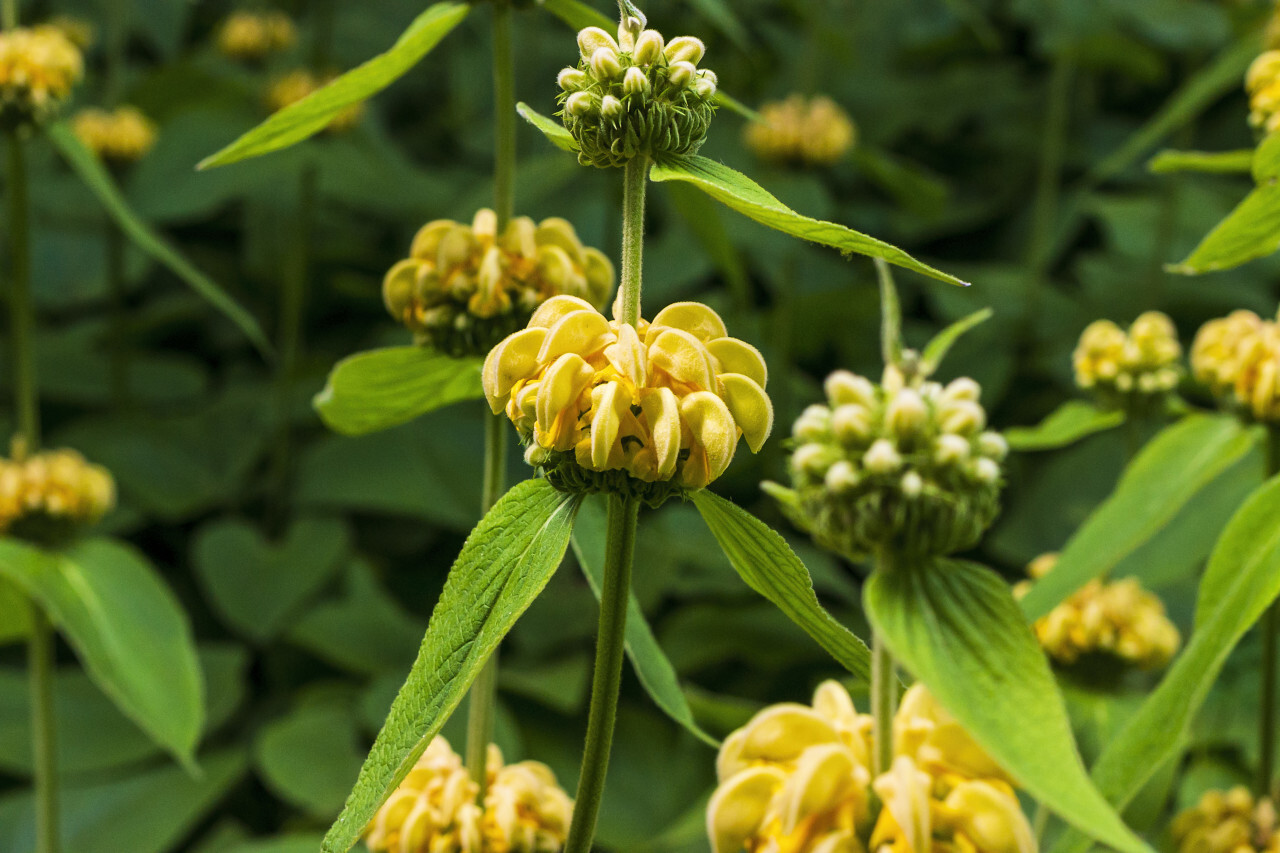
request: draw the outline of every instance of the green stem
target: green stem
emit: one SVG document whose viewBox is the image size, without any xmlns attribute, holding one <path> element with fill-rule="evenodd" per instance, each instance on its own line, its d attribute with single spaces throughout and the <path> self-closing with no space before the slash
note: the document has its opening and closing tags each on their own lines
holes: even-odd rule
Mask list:
<svg viewBox="0 0 1280 853">
<path fill-rule="evenodd" d="M 890 770 L 893 758 L 893 720 L 896 702 L 896 690 L 893 658 L 879 632 L 873 632 L 871 698 L 871 707 L 873 718 L 873 776 L 877 777 Z"/>
<path fill-rule="evenodd" d="M 19 23 L 18 8 L 18 0 L 4 0 L 0 6 L 0 24 L 5 29 L 12 29 L 17 27 Z"/>
<path fill-rule="evenodd" d="M 9 238 L 11 257 L 11 275 L 9 305 L 12 341 L 13 385 L 16 397 L 17 428 L 27 453 L 38 449 L 40 431 L 36 371 L 32 335 L 34 319 L 30 288 L 29 204 L 24 144 L 17 131 L 10 131 L 8 140 Z"/>
<path fill-rule="evenodd" d="M 109 322 L 110 336 L 108 359 L 112 402 L 119 410 L 127 407 L 131 395 L 129 371 L 129 350 L 126 344 L 128 321 L 125 279 L 125 247 L 124 236 L 113 222 L 107 221 L 104 237 L 106 246 L 106 262 L 110 308 Z"/>
<path fill-rule="evenodd" d="M 901 366 L 903 348 L 901 331 L 902 319 L 901 304 L 892 274 L 887 262 L 880 258 L 875 258 L 874 263 L 876 268 L 880 291 L 882 312 L 881 335 L 882 355 L 885 365 Z"/>
<path fill-rule="evenodd" d="M 605 782 L 616 715 L 625 641 L 625 627 L 639 506 L 635 499 L 612 494 L 609 499 L 606 553 L 594 676 L 582 765 L 573 816 L 563 853 L 588 853 L 591 847 Z"/>
<path fill-rule="evenodd" d="M 622 315 L 619 319 L 624 323 L 636 326 L 641 316 L 641 290 L 646 188 L 649 160 L 644 154 L 628 161 L 624 169 L 623 227 L 620 288 L 620 297 L 622 304 Z"/>
<path fill-rule="evenodd" d="M 1277 660 L 1280 649 L 1280 601 L 1275 601 L 1268 608 L 1261 623 L 1261 640 L 1262 648 L 1260 681 L 1261 685 L 1259 731 L 1259 746 L 1260 752 L 1257 791 L 1260 796 L 1270 795 L 1274 774 L 1274 759 L 1276 746 L 1277 686 Z M 1280 426 L 1269 426 L 1266 449 L 1267 477 L 1271 478 L 1280 472 Z"/>
<path fill-rule="evenodd" d="M 34 777 L 36 801 L 36 853 L 56 853 L 59 849 L 59 827 L 55 729 L 53 695 L 54 657 L 54 636 L 52 626 L 42 608 L 33 603 L 29 649 L 29 667 L 32 739 L 34 758 Z"/>
<path fill-rule="evenodd" d="M 311 5 L 313 18 L 312 35 L 309 63 L 312 69 L 317 72 L 325 72 L 331 62 L 335 12 L 333 0 L 313 0 Z"/>
<path fill-rule="evenodd" d="M 106 61 L 105 100 L 106 104 L 113 105 L 117 103 L 124 88 L 124 74 L 130 11 L 130 0 L 111 0 L 108 4 L 108 24 L 105 42 Z"/>
<path fill-rule="evenodd" d="M 513 216 L 517 151 L 516 109 L 514 56 L 512 36 L 512 10 L 508 0 L 498 0 L 494 4 L 493 37 L 494 41 L 493 69 L 495 116 L 494 208 L 497 215 L 498 232 L 502 233 Z"/>
<path fill-rule="evenodd" d="M 1074 56 L 1067 51 L 1056 56 L 1052 64 L 1048 86 L 1048 103 L 1032 213 L 1031 237 L 1028 252 L 1028 262 L 1032 275 L 1032 288 L 1029 301 L 1030 316 L 1034 319 L 1038 312 L 1041 292 L 1052 259 L 1061 188 L 1061 179 L 1066 147 L 1070 101 L 1070 88 L 1075 69 Z"/>
</svg>

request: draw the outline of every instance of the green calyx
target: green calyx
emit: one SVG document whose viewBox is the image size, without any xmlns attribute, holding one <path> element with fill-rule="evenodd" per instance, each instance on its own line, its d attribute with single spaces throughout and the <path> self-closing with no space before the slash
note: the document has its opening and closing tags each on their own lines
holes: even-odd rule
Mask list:
<svg viewBox="0 0 1280 853">
<path fill-rule="evenodd" d="M 646 481 L 630 476 L 626 471 L 619 469 L 600 471 L 582 466 L 577 460 L 574 452 L 549 451 L 529 443 L 525 459 L 538 470 L 557 491 L 576 495 L 597 494 L 611 494 L 636 500 L 649 507 L 656 509 L 673 496 L 683 496 L 689 490 L 680 485 L 678 475 L 670 480 Z"/>
</svg>

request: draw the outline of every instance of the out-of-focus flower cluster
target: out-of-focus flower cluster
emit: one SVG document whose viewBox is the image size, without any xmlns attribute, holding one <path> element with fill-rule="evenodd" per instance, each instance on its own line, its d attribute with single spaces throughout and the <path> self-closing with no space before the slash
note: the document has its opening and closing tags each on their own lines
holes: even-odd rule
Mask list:
<svg viewBox="0 0 1280 853">
<path fill-rule="evenodd" d="M 524 327 L 537 307 L 556 295 L 571 295 L 598 307 L 606 303 L 614 285 L 614 268 L 603 252 L 583 245 L 571 224 L 562 218 L 548 218 L 537 224 L 528 217 L 514 217 L 500 236 L 497 232 L 497 217 L 493 210 L 481 209 L 469 225 L 449 220 L 434 220 L 420 229 L 412 242 L 410 257 L 397 263 L 385 276 L 382 295 L 389 313 L 413 332 L 418 340 L 455 356 L 486 354 L 500 340 Z"/>
<path fill-rule="evenodd" d="M 59 28 L 48 24 L 27 28 L 14 28 L 0 32 L 0 125 L 11 127 L 29 123 L 40 123 L 53 115 L 83 74 L 83 60 L 80 50 Z"/>
<path fill-rule="evenodd" d="M 29 454 L 22 453 L 16 441 L 13 459 L 0 459 L 0 531 L 37 538 L 44 534 L 94 522 L 111 509 L 115 501 L 114 480 L 105 468 L 87 462 L 80 453 L 69 449 L 50 450 Z"/>
<path fill-rule="evenodd" d="M 446 739 L 437 735 L 417 763 L 377 813 L 366 831 L 365 843 L 373 853 L 556 853 L 562 849 L 574 806 L 546 765 L 532 760 L 506 765 L 496 745 L 490 745 L 487 763 L 488 780 L 483 805 L 476 803 L 479 789 Z"/>
<path fill-rule="evenodd" d="M 942 555 L 972 546 L 996 517 L 1001 479 L 1001 462 L 1009 450 L 1003 436 L 986 430 L 986 414 L 980 403 L 980 386 L 966 377 L 944 385 L 918 377 L 908 380 L 897 367 L 889 366 L 880 385 L 844 370 L 835 372 L 825 381 L 827 404 L 809 406 L 794 424 L 790 469 L 794 490 L 768 487 L 798 523 L 810 530 L 820 543 L 854 559 L 891 546 L 897 553 Z"/>
<path fill-rule="evenodd" d="M 222 22 L 217 35 L 217 44 L 219 51 L 230 58 L 241 61 L 260 61 L 273 54 L 279 53 L 291 47 L 296 42 L 296 29 L 292 20 L 281 11 L 239 11 L 231 14 Z"/>
<path fill-rule="evenodd" d="M 1170 318 L 1161 312 L 1149 311 L 1136 318 L 1127 332 L 1110 320 L 1097 320 L 1085 328 L 1074 352 L 1073 361 L 1076 382 L 1078 387 L 1095 392 L 1104 403 L 1130 409 L 1145 399 L 1164 395 L 1176 388 L 1182 374 L 1179 364 L 1182 352 L 1175 328 Z"/>
<path fill-rule="evenodd" d="M 113 164 L 121 165 L 137 161 L 147 154 L 154 145 L 156 137 L 156 127 L 140 110 L 132 106 L 123 106 L 113 110 L 94 108 L 82 110 L 74 116 L 73 129 L 78 138 L 101 159 Z"/>
<path fill-rule="evenodd" d="M 331 82 L 337 75 L 332 73 L 320 75 L 307 69 L 296 69 L 274 79 L 268 87 L 265 99 L 266 105 L 270 111 L 276 112 L 303 99 Z M 358 124 L 363 114 L 363 103 L 358 102 L 345 107 L 337 113 L 325 128 L 327 132 L 338 133 L 349 131 Z"/>
<path fill-rule="evenodd" d="M 760 450 L 772 427 L 773 409 L 765 390 L 767 371 L 762 355 L 746 342 L 729 337 L 723 321 L 711 308 L 696 302 L 675 303 L 635 326 L 607 318 L 590 303 L 570 295 L 549 299 L 532 317 L 527 328 L 503 340 L 487 357 L 483 375 L 484 390 L 495 414 L 505 410 L 528 446 L 527 460 L 544 469 L 555 487 L 577 492 L 605 491 L 630 494 L 655 504 L 681 488 L 699 490 L 721 475 L 732 460 L 739 438 L 744 436 L 752 452 Z"/>
<path fill-rule="evenodd" d="M 719 785 L 708 806 L 707 822 L 713 853 L 858 853 L 869 850 L 899 853 L 1032 853 L 1036 841 L 1009 779 L 921 684 L 908 689 L 893 722 L 893 763 L 885 773 L 872 777 L 872 717 L 858 713 L 845 688 L 830 680 L 817 688 L 812 706 L 788 703 L 768 707 L 724 741 L 716 763 Z M 882 804 L 878 815 L 872 813 L 872 791 Z"/>
<path fill-rule="evenodd" d="M 714 72 L 696 67 L 705 53 L 705 45 L 698 39 L 687 35 L 666 42 L 659 32 L 643 28 L 639 20 L 629 17 L 620 24 L 617 39 L 599 27 L 589 27 L 579 32 L 580 61 L 576 67 L 563 69 L 559 75 L 561 118 L 579 146 L 579 161 L 600 167 L 619 167 L 638 155 L 658 158 L 695 154 L 704 141 L 714 110 L 717 79 Z"/>
<path fill-rule="evenodd" d="M 1210 791 L 1203 794 L 1197 805 L 1181 813 L 1175 820 L 1172 827 L 1173 837 L 1180 853 L 1280 853 L 1280 829 L 1277 825 L 1277 813 L 1272 801 L 1265 797 L 1256 801 L 1247 788 L 1240 786 L 1226 792 Z"/>
<path fill-rule="evenodd" d="M 1178 629 L 1168 618 L 1163 604 L 1159 598 L 1143 588 L 1135 577 L 1107 583 L 1095 577 L 1034 624 L 1034 631 L 1041 645 L 1052 658 L 1064 664 L 1072 664 L 1082 656 L 1098 653 L 1107 654 L 1143 669 L 1157 669 L 1166 666 L 1180 648 L 1181 638 Z M 1027 574 L 1036 579 L 1044 577 L 1056 565 L 1058 554 L 1050 553 L 1040 556 L 1029 565 Z M 1014 596 L 1021 599 L 1030 588 L 1032 581 L 1023 581 L 1014 586 Z"/>
<path fill-rule="evenodd" d="M 1192 370 L 1196 379 L 1255 419 L 1266 422 L 1280 422 L 1280 324 L 1274 321 L 1266 321 L 1250 311 L 1240 310 L 1222 318 L 1209 321 L 1199 331 L 1193 344 L 1191 355 Z"/>
<path fill-rule="evenodd" d="M 842 159 L 856 142 L 856 127 L 846 112 L 829 97 L 819 96 L 810 98 L 794 93 L 783 101 L 764 104 L 759 109 L 761 120 L 749 124 L 744 131 L 745 141 L 755 154 L 765 160 L 777 162 L 794 162 L 811 165 L 830 165 Z"/>
</svg>

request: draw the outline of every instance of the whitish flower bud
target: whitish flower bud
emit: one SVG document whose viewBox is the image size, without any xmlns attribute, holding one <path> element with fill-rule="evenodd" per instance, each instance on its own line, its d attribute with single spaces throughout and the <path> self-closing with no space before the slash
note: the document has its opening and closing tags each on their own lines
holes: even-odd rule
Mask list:
<svg viewBox="0 0 1280 853">
<path fill-rule="evenodd" d="M 986 422 L 985 411 L 976 403 L 966 399 L 946 404 L 939 410 L 939 426 L 944 432 L 962 435 L 969 435 L 981 431 L 984 427 Z"/>
<path fill-rule="evenodd" d="M 565 68 L 559 74 L 557 78 L 557 82 L 561 89 L 567 92 L 576 92 L 586 88 L 589 84 L 589 79 L 585 72 L 575 68 Z"/>
<path fill-rule="evenodd" d="M 824 478 L 827 488 L 835 492 L 843 492 L 852 489 L 858 485 L 860 478 L 854 466 L 847 460 L 842 459 L 834 463 L 827 471 Z"/>
<path fill-rule="evenodd" d="M 694 81 L 693 88 L 695 92 L 699 97 L 709 100 L 715 96 L 717 89 L 716 82 L 708 78 L 700 77 Z"/>
<path fill-rule="evenodd" d="M 622 67 L 618 53 L 614 50 L 607 47 L 598 48 L 592 55 L 589 62 L 592 75 L 599 81 L 604 81 L 616 79 L 622 75 Z"/>
<path fill-rule="evenodd" d="M 833 405 L 848 403 L 856 403 L 867 407 L 876 405 L 877 396 L 874 385 L 866 378 L 845 370 L 839 370 L 829 375 L 824 383 L 824 390 L 827 397 Z"/>
<path fill-rule="evenodd" d="M 886 439 L 878 439 L 871 446 L 863 457 L 863 465 L 870 472 L 876 474 L 886 474 L 897 470 L 902 465 L 902 458 L 892 443 Z"/>
<path fill-rule="evenodd" d="M 1000 477 L 1001 471 L 999 464 L 991 459 L 986 457 L 977 459 L 974 463 L 974 475 L 975 479 L 982 483 L 993 484 L 997 483 Z"/>
<path fill-rule="evenodd" d="M 605 95 L 601 102 L 601 115 L 607 118 L 616 118 L 624 112 L 623 102 L 612 95 Z"/>
<path fill-rule="evenodd" d="M 691 63 L 682 61 L 673 63 L 669 66 L 668 75 L 668 80 L 671 85 L 680 88 L 690 86 L 697 72 L 696 67 Z"/>
<path fill-rule="evenodd" d="M 578 116 L 589 116 L 597 111 L 597 103 L 595 97 L 589 93 L 580 91 L 570 95 L 565 104 L 565 108 L 568 113 Z"/>
<path fill-rule="evenodd" d="M 654 30 L 646 30 L 638 37 L 633 51 L 632 60 L 635 66 L 648 66 L 654 64 L 663 53 L 664 47 L 664 41 L 662 35 Z"/>
<path fill-rule="evenodd" d="M 645 95 L 651 91 L 652 86 L 646 74 L 639 67 L 630 67 L 624 75 L 623 90 L 625 94 L 633 96 Z"/>
<path fill-rule="evenodd" d="M 645 23 L 636 17 L 627 17 L 619 22 L 618 35 L 618 43 L 621 50 L 628 52 L 632 51 Z"/>
<path fill-rule="evenodd" d="M 900 436 L 911 436 L 919 432 L 927 422 L 929 413 L 920 395 L 915 390 L 907 388 L 901 391 L 891 400 L 886 410 L 886 426 L 892 432 Z"/>
<path fill-rule="evenodd" d="M 796 422 L 793 428 L 793 434 L 799 441 L 822 441 L 829 437 L 832 424 L 832 412 L 824 406 L 814 405 L 806 408 Z"/>
<path fill-rule="evenodd" d="M 911 498 L 919 496 L 923 490 L 923 481 L 919 474 L 914 471 L 909 471 L 903 475 L 900 488 L 904 496 Z"/>
<path fill-rule="evenodd" d="M 1009 451 L 1008 443 L 1003 436 L 995 432 L 983 432 L 978 439 L 978 446 L 981 454 L 997 461 L 1004 461 Z"/>
<path fill-rule="evenodd" d="M 581 57 L 585 61 L 589 60 L 598 49 L 607 48 L 615 52 L 619 51 L 619 45 L 610 34 L 598 27 L 588 27 L 579 32 L 577 39 Z"/>
<path fill-rule="evenodd" d="M 975 402 L 980 399 L 981 387 L 975 380 L 967 377 L 961 377 L 947 384 L 943 392 L 943 399 L 950 401 L 970 401 Z"/>
<path fill-rule="evenodd" d="M 818 476 L 823 475 L 829 467 L 831 454 L 827 446 L 815 443 L 803 445 L 796 449 L 791 458 L 792 464 L 799 470 Z"/>
<path fill-rule="evenodd" d="M 845 404 L 837 407 L 830 415 L 830 421 L 832 430 L 838 440 L 846 445 L 863 444 L 872 436 L 873 427 L 870 412 L 863 406 L 855 404 Z"/>
<path fill-rule="evenodd" d="M 674 39 L 666 45 L 664 53 L 668 61 L 673 65 L 680 62 L 685 62 L 695 65 L 700 62 L 705 54 L 705 45 L 701 40 L 691 36 L 683 36 Z"/>
<path fill-rule="evenodd" d="M 962 436 L 951 434 L 941 434 L 935 441 L 935 449 L 934 458 L 937 463 L 944 466 L 956 465 L 968 459 L 971 451 L 970 442 Z"/>
</svg>

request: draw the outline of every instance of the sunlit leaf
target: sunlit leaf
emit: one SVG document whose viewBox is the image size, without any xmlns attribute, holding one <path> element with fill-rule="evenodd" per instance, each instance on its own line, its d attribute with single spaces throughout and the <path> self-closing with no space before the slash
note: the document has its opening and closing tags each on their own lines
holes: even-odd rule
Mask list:
<svg viewBox="0 0 1280 853">
<path fill-rule="evenodd" d="M 517 112 L 537 129 L 545 135 L 547 139 L 561 149 L 572 152 L 578 152 L 578 145 L 568 130 L 555 120 L 541 114 L 524 102 L 519 102 L 517 106 Z"/>
<path fill-rule="evenodd" d="M 603 14 L 581 0 L 536 0 L 540 6 L 575 30 L 579 30 L 594 26 L 609 31 L 613 30 L 617 25 L 617 21 Z"/>
<path fill-rule="evenodd" d="M 1125 421 L 1125 413 L 1120 410 L 1103 410 L 1090 403 L 1079 400 L 1069 400 L 1061 405 L 1035 426 L 1010 428 L 1003 433 L 1011 449 L 1019 451 L 1031 451 L 1057 449 L 1074 443 L 1090 435 L 1122 425 Z"/>
<path fill-rule="evenodd" d="M 964 334 L 992 317 L 994 310 L 988 307 L 972 313 L 951 324 L 939 332 L 924 348 L 921 353 L 921 365 L 924 372 L 929 375 L 936 370 L 952 347 Z"/>
</svg>

